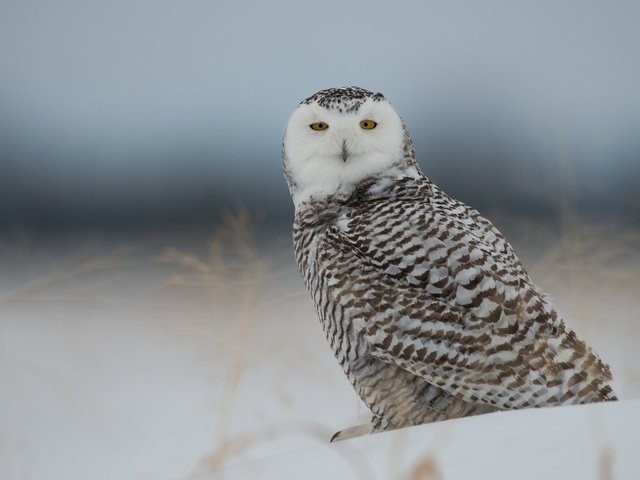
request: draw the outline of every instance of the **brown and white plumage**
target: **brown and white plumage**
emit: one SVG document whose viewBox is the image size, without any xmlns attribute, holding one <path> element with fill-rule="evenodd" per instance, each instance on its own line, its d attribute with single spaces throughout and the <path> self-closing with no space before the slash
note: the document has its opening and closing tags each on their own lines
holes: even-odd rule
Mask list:
<svg viewBox="0 0 640 480">
<path fill-rule="evenodd" d="M 449 197 L 420 172 L 407 130 L 383 96 L 354 87 L 321 91 L 303 102 L 291 118 L 284 141 L 284 170 L 296 207 L 294 233 L 296 259 L 312 297 L 330 346 L 356 391 L 373 413 L 372 431 L 378 431 L 497 410 L 614 400 L 608 366 L 567 327 L 547 297 L 534 285 L 511 247 L 497 229 L 475 210 Z M 388 128 L 380 134 L 384 140 L 374 138 L 375 131 L 358 132 L 359 122 L 368 119 Z M 330 125 L 321 135 L 336 127 L 328 136 L 316 137 L 301 131 L 313 121 Z M 332 172 L 323 177 L 315 172 L 324 168 Z"/>
</svg>

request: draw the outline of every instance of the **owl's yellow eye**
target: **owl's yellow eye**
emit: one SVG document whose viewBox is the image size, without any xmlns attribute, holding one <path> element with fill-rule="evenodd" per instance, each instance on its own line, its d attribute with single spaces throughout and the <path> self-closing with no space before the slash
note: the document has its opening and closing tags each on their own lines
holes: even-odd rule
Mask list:
<svg viewBox="0 0 640 480">
<path fill-rule="evenodd" d="M 327 124 L 323 122 L 315 122 L 310 125 L 310 127 L 312 130 L 319 131 L 325 130 L 328 128 L 328 124 Z"/>
<path fill-rule="evenodd" d="M 378 123 L 372 120 L 365 119 L 365 120 L 360 121 L 359 125 L 362 129 L 369 130 L 376 128 L 377 124 Z"/>
</svg>

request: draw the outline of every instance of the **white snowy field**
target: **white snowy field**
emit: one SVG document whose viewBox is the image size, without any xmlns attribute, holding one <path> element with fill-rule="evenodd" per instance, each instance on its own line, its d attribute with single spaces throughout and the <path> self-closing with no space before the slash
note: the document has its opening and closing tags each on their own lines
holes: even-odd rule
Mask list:
<svg viewBox="0 0 640 480">
<path fill-rule="evenodd" d="M 552 295 L 568 323 L 610 363 L 621 402 L 587 406 L 505 412 L 385 433 L 333 444 L 327 441 L 336 430 L 367 421 L 368 414 L 344 377 L 327 346 L 313 308 L 294 265 L 289 237 L 252 238 L 249 218 L 239 214 L 218 231 L 111 237 L 96 235 L 51 236 L 7 235 L 0 240 L 0 479 L 129 479 L 386 478 L 640 478 L 640 399 L 640 333 L 640 231 L 590 227 L 574 222 L 559 235 L 513 222 L 500 224 L 536 281 Z"/>
<path fill-rule="evenodd" d="M 640 399 L 616 403 L 505 412 L 443 422 L 358 438 L 324 448 L 308 448 L 229 467 L 223 471 L 225 479 L 329 479 L 459 479 L 480 478 L 503 479 L 593 479 L 636 478 L 640 472 L 638 467 L 640 414 Z"/>
</svg>

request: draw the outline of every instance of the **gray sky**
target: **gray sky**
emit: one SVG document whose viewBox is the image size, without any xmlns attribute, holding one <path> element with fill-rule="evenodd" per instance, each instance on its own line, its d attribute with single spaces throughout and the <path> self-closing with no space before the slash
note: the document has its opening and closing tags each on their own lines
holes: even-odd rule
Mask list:
<svg viewBox="0 0 640 480">
<path fill-rule="evenodd" d="M 458 1 L 446 2 L 405 1 L 356 3 L 328 0 L 321 2 L 121 1 L 4 0 L 0 6 L 0 186 L 5 218 L 27 216 L 26 211 L 82 211 L 85 218 L 109 210 L 114 216 L 138 209 L 159 215 L 168 208 L 214 208 L 232 201 L 288 201 L 280 172 L 280 141 L 288 115 L 301 99 L 322 88 L 352 84 L 383 92 L 405 119 L 414 138 L 423 169 L 464 194 L 466 182 L 457 185 L 447 162 L 471 171 L 493 177 L 489 162 L 536 163 L 542 172 L 568 151 L 578 171 L 614 174 L 602 164 L 610 161 L 614 170 L 633 168 L 631 158 L 638 158 L 640 131 L 640 2 L 539 1 L 535 2 Z M 478 169 L 478 157 L 488 162 L 486 169 Z M 495 159 L 496 149 L 506 158 Z"/>
</svg>

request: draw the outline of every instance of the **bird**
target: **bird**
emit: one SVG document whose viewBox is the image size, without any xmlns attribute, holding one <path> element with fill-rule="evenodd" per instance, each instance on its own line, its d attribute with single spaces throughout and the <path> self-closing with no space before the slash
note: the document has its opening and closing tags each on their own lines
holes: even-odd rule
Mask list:
<svg viewBox="0 0 640 480">
<path fill-rule="evenodd" d="M 509 243 L 492 223 L 471 207 L 452 198 L 421 172 L 408 128 L 383 94 L 354 86 L 324 89 L 303 100 L 291 114 L 283 138 L 283 171 L 294 205 L 293 242 L 296 262 L 312 299 L 324 333 L 337 360 L 355 390 L 372 414 L 370 422 L 336 432 L 331 441 L 421 424 L 498 411 L 618 400 L 610 384 L 612 376 L 609 366 L 567 326 L 547 295 L 534 283 Z"/>
</svg>

